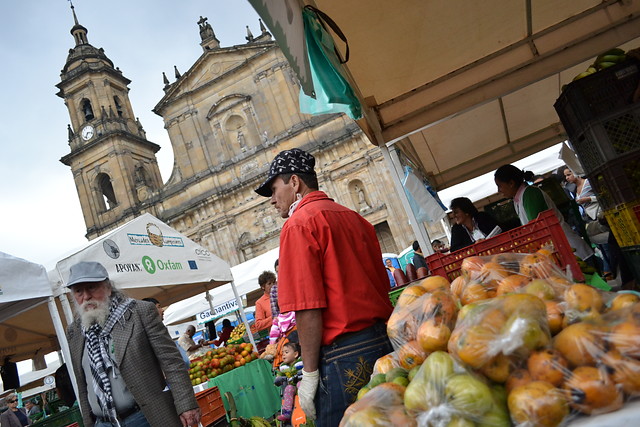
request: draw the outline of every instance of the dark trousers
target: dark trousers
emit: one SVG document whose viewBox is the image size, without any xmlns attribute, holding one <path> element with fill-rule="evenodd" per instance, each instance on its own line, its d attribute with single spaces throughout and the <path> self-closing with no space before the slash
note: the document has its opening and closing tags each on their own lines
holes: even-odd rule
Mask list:
<svg viewBox="0 0 640 427">
<path fill-rule="evenodd" d="M 315 424 L 319 427 L 334 427 L 338 426 L 347 407 L 356 400 L 357 394 L 360 388 L 368 383 L 376 360 L 392 351 L 393 349 L 386 333 L 386 325 L 380 322 L 359 332 L 345 334 L 337 338 L 335 342 L 321 348 L 319 369 L 320 377 L 320 382 L 315 400 L 317 419 Z"/>
</svg>

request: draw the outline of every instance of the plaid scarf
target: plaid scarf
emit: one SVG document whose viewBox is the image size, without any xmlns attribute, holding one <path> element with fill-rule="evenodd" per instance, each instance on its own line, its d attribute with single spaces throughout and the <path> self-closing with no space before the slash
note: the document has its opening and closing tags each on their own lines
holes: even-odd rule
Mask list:
<svg viewBox="0 0 640 427">
<path fill-rule="evenodd" d="M 110 356 L 108 351 L 111 332 L 115 324 L 122 319 L 123 315 L 135 300 L 128 298 L 122 301 L 117 298 L 113 298 L 110 303 L 109 311 L 109 315 L 103 327 L 97 324 L 94 324 L 86 330 L 83 327 L 83 333 L 86 339 L 86 343 L 90 367 L 93 380 L 93 387 L 97 397 L 98 402 L 103 412 L 110 421 L 116 425 L 120 425 L 117 419 L 117 414 L 113 399 L 111 384 L 108 375 L 108 371 L 113 368 L 114 363 Z"/>
</svg>

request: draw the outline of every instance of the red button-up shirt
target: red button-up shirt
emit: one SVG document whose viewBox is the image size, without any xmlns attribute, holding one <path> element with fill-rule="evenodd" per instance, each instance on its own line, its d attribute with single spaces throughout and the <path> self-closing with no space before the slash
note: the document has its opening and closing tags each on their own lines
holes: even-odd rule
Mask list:
<svg viewBox="0 0 640 427">
<path fill-rule="evenodd" d="M 382 260 L 380 247 L 373 226 L 357 213 L 334 202 L 324 192 L 314 191 L 304 197 L 292 215 L 283 226 L 280 239 L 280 266 L 278 280 L 278 301 L 281 312 L 296 311 L 311 309 L 322 309 L 323 328 L 322 345 L 328 345 L 343 333 L 356 332 L 372 325 L 379 320 L 386 321 L 393 310 L 388 295 L 390 285 Z"/>
</svg>

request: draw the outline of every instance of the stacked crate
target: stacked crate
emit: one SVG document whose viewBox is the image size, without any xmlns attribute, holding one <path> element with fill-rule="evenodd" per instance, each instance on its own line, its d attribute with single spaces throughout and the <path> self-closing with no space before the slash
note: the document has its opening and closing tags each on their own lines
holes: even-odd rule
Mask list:
<svg viewBox="0 0 640 427">
<path fill-rule="evenodd" d="M 633 102 L 633 97 L 640 84 L 640 62 L 632 59 L 570 83 L 565 89 L 554 105 L 573 147 L 598 198 L 599 203 L 619 244 L 630 265 L 640 265 L 640 102 Z M 640 280 L 640 272 L 634 268 L 635 280 Z"/>
</svg>

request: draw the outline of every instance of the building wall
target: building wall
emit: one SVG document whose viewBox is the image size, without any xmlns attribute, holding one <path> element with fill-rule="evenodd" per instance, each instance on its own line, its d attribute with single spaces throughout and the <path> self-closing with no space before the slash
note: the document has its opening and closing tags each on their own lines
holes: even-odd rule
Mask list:
<svg viewBox="0 0 640 427">
<path fill-rule="evenodd" d="M 279 231 L 284 223 L 267 200 L 253 192 L 266 177 L 271 159 L 282 150 L 297 147 L 310 151 L 316 158 L 316 168 L 321 189 L 338 202 L 359 212 L 371 223 L 389 231 L 393 238 L 386 251 L 398 252 L 410 245 L 414 237 L 379 149 L 370 143 L 355 123 L 344 115 L 309 116 L 299 112 L 298 99 L 299 86 L 290 67 L 275 43 L 268 41 L 226 48 L 206 50 L 191 68 L 165 89 L 165 95 L 154 110 L 163 117 L 175 157 L 173 172 L 164 185 L 137 185 L 135 167 L 155 160 L 147 151 L 142 158 L 136 158 L 136 145 L 120 145 L 120 152 L 112 153 L 114 145 L 107 144 L 76 157 L 71 165 L 81 199 L 90 238 L 103 234 L 139 214 L 149 212 L 234 265 L 255 257 L 279 245 Z M 99 170 L 95 164 L 110 161 L 119 165 L 108 170 L 117 196 L 123 203 L 96 216 L 89 208 L 99 196 L 91 193 L 92 174 Z M 151 180 L 155 182 L 156 163 L 151 171 Z M 129 106 L 129 99 L 122 100 Z"/>
</svg>

